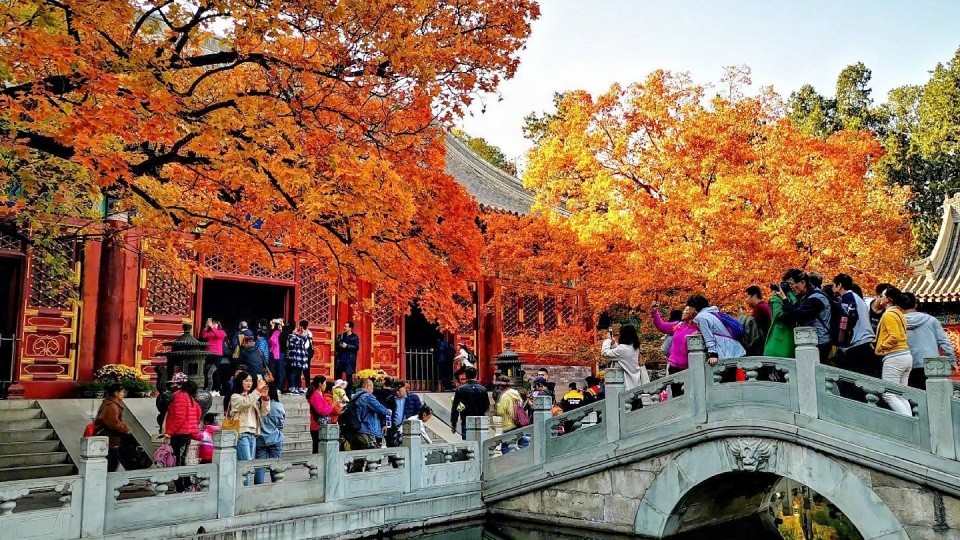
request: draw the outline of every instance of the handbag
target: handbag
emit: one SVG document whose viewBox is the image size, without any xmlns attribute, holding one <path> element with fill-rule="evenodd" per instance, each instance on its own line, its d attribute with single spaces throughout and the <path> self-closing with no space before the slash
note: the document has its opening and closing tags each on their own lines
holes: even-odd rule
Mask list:
<svg viewBox="0 0 960 540">
<path fill-rule="evenodd" d="M 228 410 L 221 425 L 221 430 L 229 430 L 239 432 L 240 426 L 239 414 L 234 414 Z"/>
<path fill-rule="evenodd" d="M 264 381 L 268 384 L 273 384 L 275 379 L 262 352 L 258 350 L 262 361 L 265 374 L 264 375 Z"/>
<path fill-rule="evenodd" d="M 167 468 L 176 466 L 176 458 L 173 452 L 172 447 L 169 443 L 165 442 L 158 446 L 158 447 L 154 453 L 153 460 L 155 465 L 159 468 Z"/>
</svg>

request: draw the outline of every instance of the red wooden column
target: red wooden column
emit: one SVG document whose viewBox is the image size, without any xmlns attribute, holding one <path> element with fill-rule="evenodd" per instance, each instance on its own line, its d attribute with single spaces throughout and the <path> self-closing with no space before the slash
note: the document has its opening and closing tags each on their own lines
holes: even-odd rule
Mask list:
<svg viewBox="0 0 960 540">
<path fill-rule="evenodd" d="M 95 368 L 107 364 L 123 364 L 136 366 L 136 343 L 139 260 L 138 256 L 140 235 L 135 231 L 126 232 L 114 230 L 103 244 L 100 262 L 100 277 L 98 291 L 97 322 L 95 356 Z M 125 226 L 125 222 L 110 220 L 104 226 L 115 229 Z"/>
<path fill-rule="evenodd" d="M 93 380 L 97 357 L 96 349 L 99 292 L 99 284 L 101 268 L 102 244 L 101 240 L 87 240 L 84 247 L 83 267 L 81 277 L 81 297 L 82 303 L 78 352 L 77 381 L 82 382 Z"/>
</svg>

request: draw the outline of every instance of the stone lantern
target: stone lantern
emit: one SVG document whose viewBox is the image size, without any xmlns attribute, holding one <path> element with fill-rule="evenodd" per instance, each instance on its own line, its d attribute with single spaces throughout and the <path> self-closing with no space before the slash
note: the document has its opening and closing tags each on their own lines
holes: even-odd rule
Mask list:
<svg viewBox="0 0 960 540">
<path fill-rule="evenodd" d="M 505 348 L 500 354 L 496 356 L 496 360 L 493 362 L 497 370 L 504 376 L 510 378 L 514 387 L 519 387 L 523 380 L 524 371 L 521 368 L 521 362 L 518 354 L 511 349 L 511 344 L 509 341 L 505 343 Z"/>
<path fill-rule="evenodd" d="M 158 379 L 158 386 L 169 380 L 174 372 L 174 366 L 179 366 L 181 372 L 185 373 L 189 379 L 200 388 L 204 388 L 204 372 L 203 368 L 207 354 L 205 343 L 194 338 L 192 334 L 192 324 L 186 322 L 183 326 L 184 333 L 174 341 L 163 343 L 171 349 L 160 354 L 167 357 L 167 363 L 162 382 Z"/>
</svg>

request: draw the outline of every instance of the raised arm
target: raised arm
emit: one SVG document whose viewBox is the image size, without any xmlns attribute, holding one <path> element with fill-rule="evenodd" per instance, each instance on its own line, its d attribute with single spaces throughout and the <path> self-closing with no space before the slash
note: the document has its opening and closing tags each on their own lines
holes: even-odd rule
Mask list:
<svg viewBox="0 0 960 540">
<path fill-rule="evenodd" d="M 651 312 L 654 325 L 660 332 L 669 335 L 673 335 L 676 328 L 676 323 L 663 321 L 662 317 L 658 309 L 652 309 Z"/>
</svg>

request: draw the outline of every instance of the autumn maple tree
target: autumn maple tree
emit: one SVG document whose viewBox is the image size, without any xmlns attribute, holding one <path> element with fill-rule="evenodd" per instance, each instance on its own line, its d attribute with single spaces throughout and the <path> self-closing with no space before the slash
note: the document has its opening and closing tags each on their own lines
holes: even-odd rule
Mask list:
<svg viewBox="0 0 960 540">
<path fill-rule="evenodd" d="M 654 299 L 680 305 L 691 292 L 705 293 L 714 303 L 731 308 L 739 304 L 744 286 L 777 282 L 783 270 L 792 266 L 830 273 L 848 272 L 865 285 L 902 275 L 911 254 L 908 189 L 888 185 L 870 171 L 884 153 L 876 138 L 868 131 L 840 130 L 823 139 L 802 132 L 785 116 L 781 98 L 768 89 L 755 96 L 745 95 L 750 73 L 742 68 L 730 72 L 715 96 L 683 75 L 658 70 L 641 82 L 625 86 L 615 85 L 597 97 L 580 90 L 558 96 L 556 112 L 528 118 L 528 133 L 535 135 L 536 145 L 528 155 L 525 185 L 538 193 L 539 211 L 553 216 L 562 208 L 585 256 L 583 283 L 592 307 L 598 311 L 615 304 L 647 308 Z M 570 249 L 558 252 L 556 264 L 565 263 Z"/>
<path fill-rule="evenodd" d="M 447 322 L 458 309 L 452 295 L 464 291 L 464 280 L 478 277 L 477 252 L 482 240 L 475 223 L 477 203 L 444 172 L 440 125 L 514 73 L 521 48 L 539 11 L 533 0 L 346 0 L 319 2 L 311 0 L 26 0 L 0 3 L 0 180 L 3 185 L 4 219 L 32 232 L 32 240 L 60 233 L 44 226 L 52 215 L 71 218 L 83 233 L 108 234 L 97 222 L 101 200 L 109 200 L 111 211 L 129 212 L 131 223 L 149 237 L 147 254 L 174 266 L 185 233 L 193 254 L 228 254 L 240 264 L 285 265 L 294 254 L 325 270 L 324 276 L 350 291 L 357 277 L 376 284 L 379 293 L 402 305 L 416 297 L 427 314 Z M 180 261 L 182 272 L 199 271 L 200 256 Z"/>
</svg>

